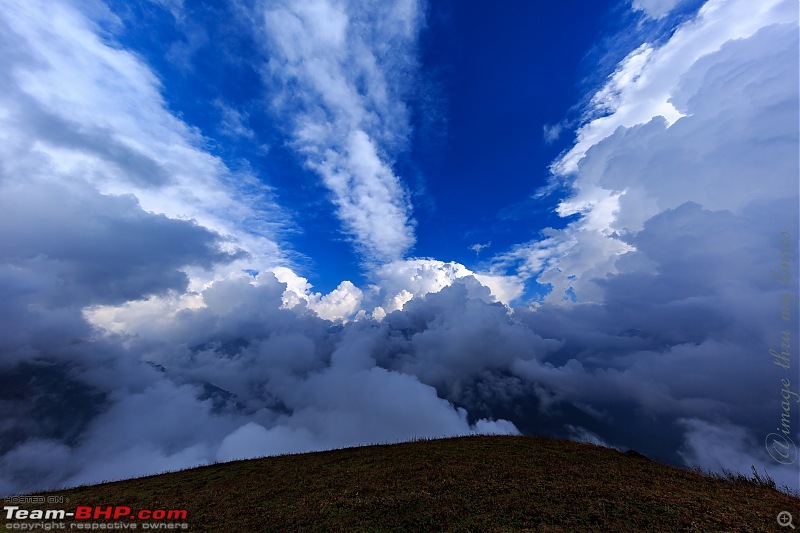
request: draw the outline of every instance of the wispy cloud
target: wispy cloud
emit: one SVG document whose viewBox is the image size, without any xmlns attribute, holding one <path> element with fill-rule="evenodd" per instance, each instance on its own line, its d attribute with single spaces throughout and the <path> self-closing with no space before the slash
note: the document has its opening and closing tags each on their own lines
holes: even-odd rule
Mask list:
<svg viewBox="0 0 800 533">
<path fill-rule="evenodd" d="M 162 7 L 169 12 L 174 17 L 176 21 L 182 20 L 184 16 L 184 0 L 148 0 L 151 2 Z"/>
<path fill-rule="evenodd" d="M 551 144 L 560 138 L 564 127 L 563 123 L 558 123 L 550 125 L 546 123 L 543 127 L 543 138 L 546 144 Z"/>
<path fill-rule="evenodd" d="M 644 12 L 647 17 L 654 19 L 661 19 L 667 15 L 684 0 L 632 0 L 632 5 L 633 9 Z"/>
<path fill-rule="evenodd" d="M 247 113 L 235 109 L 218 98 L 214 101 L 214 105 L 218 110 L 220 114 L 220 129 L 223 134 L 234 137 L 241 137 L 249 139 L 255 138 L 255 132 L 247 125 L 248 117 Z"/>
<path fill-rule="evenodd" d="M 414 76 L 416 41 L 423 14 L 417 0 L 400 0 L 378 3 L 352 1 L 304 0 L 299 2 L 275 2 L 266 4 L 255 28 L 269 58 L 264 70 L 265 83 L 274 88 L 273 101 L 276 111 L 289 122 L 294 146 L 308 167 L 316 171 L 330 191 L 345 232 L 352 236 L 357 247 L 367 261 L 383 262 L 402 258 L 414 244 L 413 220 L 405 186 L 392 168 L 394 153 L 405 145 L 410 129 L 404 97 Z"/>
<path fill-rule="evenodd" d="M 484 249 L 491 247 L 491 241 L 483 244 L 477 243 L 470 246 L 468 248 L 476 253 L 476 255 L 480 255 L 480 252 Z"/>
</svg>

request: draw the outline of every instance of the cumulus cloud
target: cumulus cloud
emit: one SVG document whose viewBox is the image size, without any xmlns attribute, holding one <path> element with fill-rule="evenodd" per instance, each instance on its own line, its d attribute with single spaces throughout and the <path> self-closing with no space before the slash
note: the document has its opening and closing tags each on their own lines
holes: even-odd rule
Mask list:
<svg viewBox="0 0 800 533">
<path fill-rule="evenodd" d="M 660 46 L 644 43 L 625 58 L 604 86 L 593 95 L 586 115 L 592 119 L 578 129 L 576 142 L 572 149 L 553 164 L 553 171 L 557 174 L 575 173 L 578 164 L 589 148 L 613 134 L 620 126 L 629 127 L 648 122 L 654 117 L 661 116 L 669 123 L 676 121 L 682 114 L 669 100 L 682 75 L 699 59 L 718 50 L 726 42 L 749 37 L 761 28 L 772 24 L 792 21 L 793 3 L 782 0 L 770 0 L 757 4 L 741 0 L 733 1 L 711 0 L 702 7 L 696 17 L 683 24 L 666 43 Z"/>
<path fill-rule="evenodd" d="M 540 281 L 553 285 L 550 301 L 560 301 L 570 287 L 587 300 L 598 299 L 596 284 L 581 282 L 615 272 L 617 258 L 633 250 L 623 236 L 639 231 L 647 218 L 691 200 L 711 209 L 740 210 L 748 202 L 790 198 L 797 194 L 791 184 L 797 169 L 794 160 L 796 125 L 788 118 L 796 107 L 796 83 L 792 82 L 794 30 L 790 24 L 782 26 L 773 23 L 792 20 L 791 3 L 778 2 L 748 17 L 733 5 L 708 3 L 696 18 L 676 32 L 670 41 L 656 51 L 645 47 L 633 54 L 648 56 L 636 73 L 626 71 L 633 56 L 627 58 L 609 83 L 595 97 L 594 102 L 615 100 L 607 116 L 591 121 L 580 129 L 576 144 L 553 168 L 570 177 L 573 194 L 559 203 L 557 210 L 561 216 L 580 215 L 562 231 L 546 230 L 544 239 L 520 246 L 499 259 L 506 264 L 516 263 L 526 275 L 540 275 Z M 676 111 L 659 115 L 660 105 L 638 93 L 645 90 Z M 720 28 L 720 21 L 742 18 L 735 31 Z M 766 180 L 765 186 L 753 190 L 752 183 Z M 693 57 L 678 52 L 690 46 Z M 782 59 L 769 58 L 776 47 Z"/>
<path fill-rule="evenodd" d="M 282 296 L 288 288 L 270 273 L 253 278 L 240 277 L 216 281 L 202 292 L 203 306 L 180 309 L 171 320 L 152 321 L 146 314 L 128 315 L 124 335 L 110 333 L 84 342 L 80 352 L 73 350 L 70 358 L 60 362 L 41 352 L 30 363 L 47 367 L 57 381 L 69 377 L 75 385 L 50 394 L 54 405 L 83 402 L 83 419 L 73 421 L 76 429 L 24 427 L 24 398 L 6 399 L 12 415 L 5 425 L 5 460 L 15 462 L 5 471 L 1 486 L 6 491 L 122 477 L 222 460 L 426 437 L 480 433 L 506 434 L 519 432 L 512 422 L 491 417 L 471 417 L 459 398 L 457 383 L 488 363 L 503 368 L 512 354 L 524 350 L 529 359 L 549 345 L 530 331 L 509 345 L 494 346 L 481 340 L 498 328 L 513 328 L 507 307 L 469 298 L 467 288 L 459 282 L 416 302 L 411 317 L 393 312 L 383 324 L 367 319 L 338 328 L 309 309 L 285 309 Z M 453 339 L 470 330 L 470 339 L 444 353 L 436 348 L 436 334 L 407 338 L 409 320 L 418 328 L 444 328 Z M 43 477 L 32 476 L 34 452 L 48 446 L 69 459 Z M 460 316 L 450 316 L 450 306 L 465 307 Z M 429 373 L 426 361 L 442 368 Z M 506 360 L 496 359 L 506 351 Z"/>
<path fill-rule="evenodd" d="M 349 281 L 343 281 L 338 287 L 329 293 L 321 297 L 312 307 L 320 317 L 331 320 L 351 318 L 356 312 L 360 310 L 360 306 L 363 295 L 362 291 L 356 287 Z"/>
<path fill-rule="evenodd" d="M 211 269 L 214 264 L 228 262 L 240 255 L 222 252 L 220 237 L 193 222 L 177 220 L 143 211 L 134 197 L 102 195 L 86 184 L 45 183 L 41 180 L 28 176 L 24 183 L 5 181 L 0 187 L 0 226 L 16 230 L 3 233 L 0 259 L 9 275 L 27 273 L 40 285 L 37 295 L 39 305 L 59 306 L 63 303 L 120 303 L 169 290 L 185 290 L 189 279 L 182 268 L 189 265 Z"/>
<path fill-rule="evenodd" d="M 508 304 L 520 296 L 523 289 L 522 283 L 517 277 L 487 272 L 473 272 L 457 262 L 445 262 L 433 259 L 410 259 L 386 264 L 376 270 L 375 275 L 378 300 L 385 311 L 390 312 L 400 308 L 413 297 L 437 292 L 459 279 L 471 277 L 478 281 L 482 288 L 475 295 L 489 302 L 500 302 Z M 491 293 L 484 292 L 487 287 Z"/>
<path fill-rule="evenodd" d="M 274 89 L 273 101 L 277 112 L 290 122 L 295 147 L 310 168 L 317 172 L 331 192 L 337 214 L 367 261 L 383 262 L 402 258 L 414 243 L 413 221 L 405 187 L 393 169 L 392 154 L 403 148 L 410 131 L 408 112 L 403 99 L 414 73 L 416 39 L 422 16 L 417 0 L 398 0 L 380 5 L 355 1 L 308 0 L 300 2 L 277 2 L 269 4 L 257 15 L 262 22 L 255 30 L 269 58 L 264 71 L 265 82 Z"/>
<path fill-rule="evenodd" d="M 186 394 L 187 389 L 157 382 L 159 374 L 140 362 L 112 339 L 100 340 L 82 312 L 97 306 L 123 305 L 152 298 L 179 298 L 196 276 L 212 278 L 246 260 L 258 265 L 272 265 L 281 258 L 267 222 L 271 206 L 265 190 L 263 212 L 231 184 L 234 174 L 217 158 L 204 151 L 202 135 L 167 111 L 159 81 L 139 57 L 115 45 L 112 35 L 122 24 L 102 3 L 24 2 L 8 4 L 0 14 L 0 71 L 0 189 L 2 240 L 0 259 L 0 339 L 3 419 L 0 425 L 3 471 L 2 492 L 60 483 L 70 478 L 76 483 L 180 464 L 197 464 L 199 455 L 194 441 L 162 447 L 140 440 L 117 441 L 92 449 L 109 432 L 116 418 L 107 413 L 119 408 L 133 427 L 157 406 L 147 401 L 170 401 Z M 74 465 L 34 464 L 33 455 L 44 451 L 54 460 L 69 457 Z M 191 387 L 188 397 L 202 412 L 205 408 Z M 73 447 L 83 438 L 88 443 L 81 456 Z M 117 460 L 99 463 L 92 459 L 94 453 Z M 243 218 L 253 219 L 254 224 L 244 229 Z"/>
<path fill-rule="evenodd" d="M 609 444 L 648 450 L 651 455 L 695 460 L 712 469 L 725 462 L 748 474 L 751 465 L 767 467 L 774 477 L 797 484 L 796 464 L 788 470 L 770 459 L 762 443 L 780 414 L 779 376 L 768 354 L 785 326 L 796 336 L 797 325 L 781 323 L 782 286 L 768 275 L 780 261 L 781 232 L 789 231 L 792 250 L 796 251 L 798 219 L 798 52 L 797 4 L 790 2 L 772 2 L 755 7 L 711 0 L 662 46 L 644 45 L 630 54 L 592 101 L 590 113 L 603 112 L 579 129 L 575 146 L 552 169 L 572 185 L 572 194 L 559 203 L 558 214 L 577 217 L 561 230 L 546 229 L 542 239 L 519 246 L 498 257 L 496 262 L 553 288 L 542 303 L 515 315 L 543 337 L 562 339 L 563 347 L 553 352 L 543 365 L 535 361 L 517 361 L 514 372 L 538 386 L 537 397 L 552 410 L 567 402 L 588 416 L 578 425 Z M 618 426 L 621 420 L 635 428 L 648 427 L 648 440 Z M 710 461 L 711 449 L 723 451 L 724 460 Z M 798 281 L 794 277 L 786 288 L 796 295 Z M 644 421 L 647 416 L 664 424 L 660 429 Z"/>
<path fill-rule="evenodd" d="M 437 292 L 459 280 L 463 282 L 469 278 L 471 296 L 483 299 L 489 303 L 498 302 L 509 305 L 521 295 L 524 286 L 517 276 L 485 272 L 474 272 L 457 262 L 445 262 L 433 259 L 407 259 L 387 263 L 373 270 L 370 283 L 361 289 L 348 281 L 344 281 L 335 289 L 326 295 L 315 291 L 309 281 L 287 267 L 277 267 L 271 270 L 279 280 L 287 285 L 283 298 L 285 308 L 293 308 L 298 306 L 312 310 L 320 317 L 334 321 L 343 321 L 371 317 L 380 319 L 388 313 L 400 309 L 413 298 Z"/>
</svg>

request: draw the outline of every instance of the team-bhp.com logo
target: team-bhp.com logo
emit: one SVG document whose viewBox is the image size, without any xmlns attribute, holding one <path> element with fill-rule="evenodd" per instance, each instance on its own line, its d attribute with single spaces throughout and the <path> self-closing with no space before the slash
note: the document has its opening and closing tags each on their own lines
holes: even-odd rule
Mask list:
<svg viewBox="0 0 800 533">
<path fill-rule="evenodd" d="M 126 506 L 77 506 L 74 512 L 68 512 L 64 510 L 44 510 L 36 509 L 30 510 L 22 509 L 17 506 L 4 506 L 7 519 L 29 520 L 33 519 L 56 520 L 60 519 L 87 520 L 118 520 L 122 519 L 141 520 L 186 520 L 188 511 L 184 509 L 173 509 L 169 510 L 159 509 L 152 510 L 146 509 L 133 512 L 131 508 Z"/>
<path fill-rule="evenodd" d="M 69 529 L 87 529 L 136 529 L 138 523 L 144 529 L 187 529 L 188 524 L 175 522 L 187 520 L 187 509 L 144 509 L 136 511 L 127 506 L 78 506 L 72 511 L 60 509 L 23 509 L 18 506 L 7 505 L 3 507 L 6 521 L 51 521 L 70 520 L 74 521 Z M 56 529 L 65 529 L 65 524 L 52 522 L 42 522 L 31 527 L 15 527 L 27 525 L 16 522 L 12 523 L 6 522 L 6 529 L 52 529 L 54 524 Z M 114 521 L 114 523 L 98 523 L 99 520 L 106 521 Z"/>
</svg>

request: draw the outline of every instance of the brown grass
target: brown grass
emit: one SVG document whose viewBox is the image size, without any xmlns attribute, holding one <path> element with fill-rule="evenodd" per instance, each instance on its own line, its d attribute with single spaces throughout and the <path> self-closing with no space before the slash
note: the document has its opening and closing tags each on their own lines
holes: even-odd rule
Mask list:
<svg viewBox="0 0 800 533">
<path fill-rule="evenodd" d="M 53 492 L 71 499 L 60 507 L 70 509 L 77 505 L 125 505 L 134 508 L 187 508 L 190 531 L 444 531 L 653 532 L 664 531 L 733 532 L 780 531 L 775 517 L 782 510 L 791 511 L 800 522 L 800 499 L 765 487 L 713 478 L 594 445 L 533 437 L 482 436 L 381 445 L 219 464 L 168 474 Z"/>
</svg>

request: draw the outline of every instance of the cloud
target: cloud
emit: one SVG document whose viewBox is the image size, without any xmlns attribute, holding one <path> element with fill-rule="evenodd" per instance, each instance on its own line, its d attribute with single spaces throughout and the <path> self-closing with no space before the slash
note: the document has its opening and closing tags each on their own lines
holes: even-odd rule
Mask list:
<svg viewBox="0 0 800 533">
<path fill-rule="evenodd" d="M 224 457 L 361 443 L 472 432 L 516 432 L 514 424 L 469 416 L 416 375 L 376 365 L 384 337 L 371 338 L 355 328 L 378 326 L 366 319 L 339 331 L 323 318 L 351 318 L 364 294 L 348 281 L 328 295 L 312 294 L 307 282 L 287 269 L 280 270 L 292 292 L 266 270 L 255 279 L 230 273 L 243 248 L 251 254 L 251 265 L 270 265 L 254 254 L 271 248 L 241 229 L 241 220 L 260 217 L 229 183 L 232 177 L 221 161 L 200 150 L 201 136 L 166 111 L 157 79 L 137 57 L 98 38 L 97 25 L 66 3 L 52 6 L 58 24 L 48 33 L 44 5 L 30 4 L 5 12 L 9 38 L 2 42 L 8 63 L 2 89 L 12 105 L 3 116 L 6 139 L 3 173 L 4 227 L 20 228 L 5 235 L 3 254 L 3 350 L 2 378 L 7 382 L 37 379 L 60 383 L 55 393 L 37 389 L 22 397 L 3 397 L 4 412 L 13 413 L 3 424 L 4 491 L 102 480 L 194 465 Z M 397 294 L 384 293 L 390 300 L 410 288 L 419 298 L 464 278 L 458 290 L 492 302 L 493 296 L 461 265 L 424 261 L 412 268 L 396 267 Z M 347 144 L 350 169 L 367 177 L 383 172 L 375 143 L 403 144 L 377 127 L 374 137 L 355 129 Z M 44 449 L 63 459 L 44 476 L 33 457 Z M 201 271 L 214 268 L 217 282 L 187 286 Z M 113 326 L 105 336 L 94 330 L 85 317 Z M 242 431 L 263 444 L 241 451 Z M 365 391 L 356 401 L 348 399 L 355 389 Z M 43 417 L 45 411 L 57 414 L 51 424 Z M 491 313 L 507 313 L 502 306 Z"/>
<path fill-rule="evenodd" d="M 555 165 L 562 173 L 573 167 L 572 195 L 559 203 L 557 210 L 561 216 L 580 215 L 563 230 L 546 230 L 544 239 L 519 246 L 499 258 L 499 264 L 516 265 L 524 275 L 538 275 L 540 281 L 554 286 L 548 301 L 559 302 L 570 287 L 588 301 L 596 301 L 599 296 L 595 283 L 585 281 L 616 271 L 617 257 L 633 251 L 625 236 L 641 230 L 645 221 L 662 211 L 691 201 L 713 210 L 729 209 L 738 212 L 748 203 L 796 196 L 792 180 L 798 169 L 794 161 L 796 125 L 786 118 L 796 109 L 796 85 L 791 68 L 780 61 L 792 61 L 796 54 L 789 44 L 794 39 L 792 25 L 774 25 L 771 20 L 792 15 L 784 2 L 764 10 L 755 18 L 765 27 L 757 32 L 750 17 L 737 28 L 749 28 L 752 37 L 741 40 L 739 31 L 713 53 L 699 54 L 681 70 L 672 70 L 670 82 L 657 90 L 681 117 L 672 122 L 659 116 L 643 115 L 639 124 L 623 125 L 630 115 L 627 103 L 605 118 L 594 120 L 580 130 L 575 147 Z M 649 52 L 648 67 L 656 73 L 675 68 L 675 52 L 692 43 L 720 42 L 718 21 L 743 16 L 727 5 L 716 8 L 711 2 L 702 9 L 696 22 L 689 22 L 658 50 Z M 614 124 L 615 130 L 607 136 L 587 135 L 604 124 Z M 751 194 L 752 183 L 765 181 L 764 185 Z M 655 80 L 660 76 L 641 74 L 639 79 Z M 634 94 L 640 82 L 630 82 Z M 781 60 L 770 57 L 776 48 Z"/>
<path fill-rule="evenodd" d="M 595 434 L 579 426 L 575 426 L 567 425 L 567 429 L 570 431 L 572 440 L 578 441 L 605 447 L 610 447 L 609 445 Z"/>
<path fill-rule="evenodd" d="M 4 182 L 0 187 L 0 226 L 16 230 L 4 234 L 0 256 L 3 266 L 21 276 L 25 273 L 36 278 L 39 284 L 52 284 L 51 290 L 40 289 L 36 297 L 40 305 L 58 306 L 64 303 L 120 303 L 171 290 L 185 290 L 189 280 L 182 269 L 189 264 L 210 270 L 215 264 L 231 262 L 243 253 L 225 253 L 219 248 L 223 243 L 219 236 L 193 222 L 170 219 L 165 216 L 143 212 L 134 197 L 102 195 L 92 188 L 79 182 L 74 184 L 44 183 L 29 176 L 24 183 Z"/>
<path fill-rule="evenodd" d="M 632 0 L 632 9 L 645 12 L 646 16 L 653 19 L 661 19 L 667 15 L 683 1 L 681 0 Z"/>
<path fill-rule="evenodd" d="M 218 460 L 225 461 L 271 455 L 278 455 L 288 453 L 301 453 L 314 450 L 313 442 L 314 438 L 306 429 L 294 430 L 281 425 L 268 430 L 254 422 L 249 422 L 225 437 L 217 453 Z"/>
<path fill-rule="evenodd" d="M 516 277 L 487 272 L 477 273 L 456 262 L 445 262 L 432 259 L 409 259 L 385 264 L 371 272 L 371 283 L 361 289 L 348 281 L 343 281 L 336 289 L 325 295 L 315 291 L 308 281 L 287 267 L 275 267 L 271 272 L 288 287 L 283 296 L 283 307 L 313 310 L 320 317 L 334 321 L 345 321 L 364 318 L 368 316 L 378 319 L 393 311 L 403 308 L 404 304 L 414 298 L 437 292 L 459 280 L 471 279 L 470 296 L 483 299 L 489 303 L 498 302 L 508 305 L 521 295 L 523 288 L 521 281 Z"/>
<path fill-rule="evenodd" d="M 744 428 L 727 425 L 713 425 L 701 420 L 693 419 L 686 419 L 680 421 L 687 429 L 685 444 L 680 453 L 688 464 L 695 465 L 707 470 L 719 472 L 725 469 L 752 478 L 752 467 L 755 467 L 759 475 L 763 475 L 766 470 L 775 481 L 777 486 L 793 488 L 797 485 L 797 468 L 792 466 L 777 467 L 773 461 L 765 463 L 764 458 L 753 454 L 752 450 L 758 446 Z"/>
<path fill-rule="evenodd" d="M 248 116 L 247 114 L 237 110 L 218 99 L 214 103 L 215 107 L 219 110 L 221 116 L 220 127 L 222 132 L 226 135 L 233 137 L 242 137 L 248 139 L 254 139 L 255 133 L 247 124 Z"/>
<path fill-rule="evenodd" d="M 321 318 L 332 320 L 351 318 L 359 310 L 363 294 L 361 290 L 356 287 L 349 281 L 343 281 L 338 287 L 331 292 L 321 297 L 312 307 Z"/>
<path fill-rule="evenodd" d="M 186 302 L 186 287 L 202 278 L 212 279 L 247 263 L 267 266 L 283 259 L 273 239 L 275 224 L 267 189 L 260 190 L 261 209 L 232 182 L 245 184 L 253 177 L 232 173 L 221 160 L 203 151 L 204 137 L 168 111 L 158 79 L 139 57 L 115 43 L 112 36 L 122 24 L 102 3 L 28 2 L 7 5 L 0 14 L 0 72 L 0 201 L 1 207 L 0 303 L 0 378 L 6 385 L 0 401 L 8 414 L 0 425 L 4 492 L 35 486 L 42 488 L 71 479 L 76 483 L 198 463 L 202 454 L 195 442 L 186 442 L 187 433 L 166 435 L 164 441 L 141 439 L 114 440 L 108 433 L 117 419 L 132 423 L 120 435 L 148 425 L 147 418 L 161 402 L 176 404 L 176 413 L 188 414 L 187 397 L 197 413 L 209 410 L 197 397 L 195 387 L 169 383 L 111 336 L 103 340 L 84 316 L 85 310 L 165 299 Z M 34 455 L 44 451 L 66 463 L 35 466 Z M 221 429 L 208 420 L 210 431 L 232 431 L 235 423 Z M 168 422 L 165 417 L 151 417 L 149 423 Z M 118 419 L 107 414 L 117 409 Z"/>
<path fill-rule="evenodd" d="M 460 279 L 471 277 L 478 282 L 475 286 L 478 292 L 472 292 L 473 296 L 482 298 L 489 302 L 500 302 L 508 304 L 520 296 L 523 288 L 519 279 L 513 276 L 506 276 L 487 272 L 477 273 L 456 262 L 447 262 L 431 259 L 407 259 L 386 264 L 375 271 L 374 278 L 375 302 L 382 307 L 382 311 L 390 312 L 401 308 L 411 298 L 437 292 Z"/>
<path fill-rule="evenodd" d="M 553 125 L 545 124 L 543 127 L 543 138 L 546 144 L 551 144 L 560 138 L 564 128 L 564 123 L 558 123 Z"/>
<path fill-rule="evenodd" d="M 45 353 L 52 357 L 70 357 L 76 347 L 68 347 L 92 335 L 80 312 L 85 306 L 119 305 L 129 301 L 186 290 L 189 283 L 186 269 L 209 270 L 237 259 L 242 254 L 223 251 L 225 243 L 218 235 L 190 221 L 175 220 L 143 211 L 133 197 L 103 195 L 84 183 L 54 184 L 31 176 L 23 183 L 6 179 L 0 183 L 0 226 L 14 230 L 2 232 L 0 259 L 0 291 L 4 295 L 0 313 L 3 318 L 0 330 L 0 346 L 5 354 L 4 364 L 9 365 L 16 361 L 35 359 Z"/>
<path fill-rule="evenodd" d="M 352 1 L 341 3 L 324 0 L 306 0 L 301 2 L 279 2 L 271 4 L 258 15 L 261 21 L 254 29 L 269 59 L 264 69 L 265 83 L 274 90 L 273 101 L 276 112 L 288 121 L 295 148 L 308 166 L 319 174 L 332 195 L 332 200 L 343 226 L 367 261 L 385 262 L 402 258 L 414 244 L 413 223 L 407 190 L 394 171 L 392 156 L 404 147 L 410 132 L 408 112 L 403 100 L 414 76 L 416 39 L 422 13 L 416 0 L 399 0 L 378 6 Z"/>
<path fill-rule="evenodd" d="M 483 244 L 476 243 L 468 248 L 472 250 L 477 254 L 475 255 L 479 255 L 482 250 L 491 246 L 491 240 L 489 243 Z"/>
<path fill-rule="evenodd" d="M 184 0 L 148 0 L 151 2 L 162 7 L 166 10 L 177 20 L 181 20 L 184 15 Z"/>
<path fill-rule="evenodd" d="M 781 400 L 775 389 L 779 377 L 767 355 L 783 327 L 779 315 L 781 286 L 768 276 L 778 263 L 781 232 L 798 226 L 798 101 L 797 6 L 790 2 L 772 2 L 749 14 L 743 5 L 709 2 L 661 47 L 642 46 L 628 57 L 593 101 L 607 114 L 580 128 L 575 146 L 553 168 L 571 181 L 573 193 L 558 204 L 559 215 L 576 217 L 563 230 L 545 229 L 542 239 L 521 245 L 498 257 L 495 263 L 552 286 L 552 293 L 529 310 L 515 309 L 516 317 L 545 339 L 559 339 L 564 343 L 544 360 L 517 361 L 512 372 L 536 386 L 539 403 L 549 413 L 575 406 L 569 425 L 583 428 L 613 446 L 633 447 L 654 456 L 696 460 L 711 468 L 734 464 L 747 474 L 751 464 L 767 468 L 773 476 L 796 484 L 796 474 L 771 461 L 762 443 L 774 428 Z M 621 427 L 622 422 L 650 434 L 646 440 Z M 710 461 L 709 449 L 723 449 L 719 462 Z M 664 101 L 674 110 L 661 116 Z"/>
<path fill-rule="evenodd" d="M 757 4 L 741 0 L 731 2 L 711 0 L 702 7 L 697 16 L 680 26 L 666 43 L 660 46 L 644 43 L 625 58 L 607 82 L 592 98 L 586 113 L 590 120 L 578 129 L 576 142 L 572 149 L 554 163 L 552 170 L 557 174 L 575 173 L 579 161 L 585 156 L 588 149 L 615 132 L 621 126 L 630 127 L 647 122 L 660 115 L 670 124 L 682 116 L 670 101 L 671 92 L 677 85 L 681 77 L 699 59 L 718 50 L 725 42 L 749 37 L 761 28 L 776 23 L 791 21 L 793 4 L 782 0 L 770 0 Z"/>
<path fill-rule="evenodd" d="M 44 432 L 41 418 L 33 428 L 26 428 L 24 404 L 34 398 L 3 399 L 12 414 L 5 424 L 5 460 L 15 460 L 0 481 L 6 491 L 117 478 L 229 459 L 427 437 L 475 433 L 518 433 L 514 423 L 489 417 L 470 417 L 465 408 L 454 405 L 459 399 L 455 390 L 445 399 L 431 382 L 455 381 L 508 349 L 508 345 L 492 347 L 493 353 L 481 353 L 475 342 L 508 321 L 508 308 L 470 299 L 461 282 L 418 302 L 408 319 L 394 312 L 384 325 L 367 319 L 336 327 L 308 309 L 285 309 L 282 296 L 288 287 L 269 273 L 254 278 L 240 277 L 216 281 L 202 292 L 203 306 L 180 309 L 167 321 L 156 307 L 157 321 L 143 313 L 125 316 L 125 332 L 81 340 L 81 348 L 59 363 L 49 349 L 65 350 L 63 336 L 51 340 L 47 350 L 31 356 L 32 364 L 47 367 L 53 380 L 74 384 L 49 393 L 60 425 Z M 422 362 L 440 357 L 433 332 L 406 345 L 403 369 L 383 359 L 399 346 L 407 320 L 427 322 L 434 329 L 459 327 L 471 334 L 471 350 L 481 358 L 430 376 Z M 27 476 L 38 471 L 32 463 L 35 451 L 50 446 L 69 459 L 45 476 Z M 548 345 L 533 334 L 518 339 L 519 347 L 529 351 Z M 17 367 L 0 374 L 10 381 L 16 371 L 31 376 L 32 369 Z M 463 314 L 450 317 L 450 306 L 465 306 Z M 73 411 L 86 417 L 78 420 L 63 409 L 84 404 Z M 442 355 L 446 361 L 457 358 L 455 349 Z M 75 420 L 74 429 L 63 429 L 64 420 Z M 439 312 L 445 322 L 431 322 Z M 464 334 L 451 330 L 454 339 Z M 18 429 L 9 434 L 12 421 Z M 422 359 L 413 364 L 416 352 Z"/>
<path fill-rule="evenodd" d="M 84 181 L 106 195 L 134 195 L 143 210 L 195 222 L 229 239 L 231 248 L 249 249 L 252 263 L 264 268 L 286 261 L 275 240 L 285 217 L 271 198 L 271 191 L 245 172 L 233 173 L 221 160 L 202 149 L 207 143 L 199 131 L 172 115 L 162 95 L 162 83 L 140 57 L 114 43 L 114 32 L 121 31 L 122 23 L 100 2 L 77 6 L 67 1 L 47 2 L 34 1 L 14 4 L 0 14 L 2 67 L 0 90 L 3 102 L 0 117 L 2 172 L 13 180 L 32 174 L 55 183 Z"/>
</svg>

